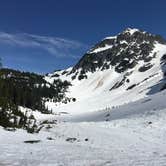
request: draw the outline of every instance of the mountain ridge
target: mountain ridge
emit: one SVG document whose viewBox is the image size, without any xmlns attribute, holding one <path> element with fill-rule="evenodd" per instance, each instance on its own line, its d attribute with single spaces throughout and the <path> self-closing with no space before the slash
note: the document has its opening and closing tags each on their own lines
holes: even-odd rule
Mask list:
<svg viewBox="0 0 166 166">
<path fill-rule="evenodd" d="M 71 106 L 71 110 L 76 113 L 78 112 L 75 110 L 88 111 L 93 111 L 98 109 L 102 109 L 106 107 L 111 107 L 114 105 L 120 105 L 143 98 L 148 95 L 153 94 L 159 92 L 165 88 L 165 81 L 164 77 L 165 69 L 166 40 L 161 37 L 157 35 L 153 35 L 147 32 L 136 29 L 129 29 L 129 28 L 124 31 L 113 37 L 107 37 L 103 40 L 90 49 L 90 51 L 86 52 L 76 65 L 66 70 L 59 71 L 51 74 L 45 77 L 47 81 L 51 83 L 55 79 L 60 79 L 69 81 L 72 85 L 69 89 L 67 95 L 68 95 L 77 99 L 77 103 L 70 103 L 66 106 L 62 104 L 55 107 L 53 104 L 47 103 L 48 105 L 57 111 L 60 109 L 66 110 L 66 112 L 70 113 L 69 107 Z M 99 46 L 105 47 L 106 45 L 106 50 L 99 51 Z M 128 94 L 128 98 L 124 97 Z M 109 44 L 110 48 L 106 44 Z"/>
<path fill-rule="evenodd" d="M 116 36 L 112 37 L 108 37 L 104 38 L 101 42 L 99 42 L 95 45 L 88 51 L 84 54 L 82 58 L 75 64 L 70 72 L 62 73 L 65 74 L 70 74 L 68 75 L 75 73 L 75 75 L 71 78 L 73 79 L 77 78 L 82 79 L 87 78 L 86 74 L 85 73 L 89 71 L 91 72 L 95 72 L 98 68 L 101 70 L 105 70 L 110 68 L 110 66 L 115 66 L 115 70 L 118 72 L 122 72 L 126 70 L 127 69 L 123 66 L 127 64 L 129 68 L 131 68 L 135 66 L 137 62 L 137 59 L 140 60 L 150 61 L 153 57 L 154 56 L 148 57 L 148 56 L 154 48 L 154 44 L 157 42 L 161 44 L 166 44 L 166 40 L 159 35 L 153 35 L 147 32 L 138 29 L 134 29 L 128 28 Z M 127 61 L 127 59 L 126 60 L 124 59 L 128 57 L 131 62 Z M 118 66 L 117 63 L 121 63 Z M 138 52 L 141 51 L 140 53 Z"/>
</svg>

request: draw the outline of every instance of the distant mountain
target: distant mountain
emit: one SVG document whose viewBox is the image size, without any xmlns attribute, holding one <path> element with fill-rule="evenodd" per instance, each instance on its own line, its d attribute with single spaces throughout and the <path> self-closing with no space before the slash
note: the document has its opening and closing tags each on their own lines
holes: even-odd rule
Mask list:
<svg viewBox="0 0 166 166">
<path fill-rule="evenodd" d="M 128 69 L 134 68 L 138 63 L 138 61 L 139 61 L 143 60 L 145 63 L 150 62 L 152 58 L 154 58 L 156 53 L 155 52 L 152 56 L 151 53 L 155 46 L 156 41 L 157 42 L 161 44 L 166 44 L 166 40 L 165 40 L 161 37 L 157 35 L 153 35 L 149 33 L 136 29 L 132 29 L 128 28 L 126 30 L 114 37 L 108 37 L 103 40 L 90 49 L 72 69 L 72 73 L 80 69 L 80 73 L 89 72 L 87 71 L 93 72 L 99 69 L 103 70 L 108 69 L 112 66 L 115 67 L 115 71 L 119 73 L 126 71 Z"/>
<path fill-rule="evenodd" d="M 154 35 L 144 31 L 136 29 L 127 28 L 127 29 L 120 33 L 116 36 L 111 37 L 107 37 L 100 42 L 99 42 L 88 51 L 84 55 L 79 61 L 76 65 L 66 70 L 59 71 L 52 73 L 45 77 L 46 80 L 51 83 L 57 79 L 66 80 L 70 81 L 72 85 L 69 89 L 68 95 L 76 98 L 77 102 L 73 104 L 70 103 L 68 106 L 62 105 L 57 107 L 53 106 L 52 108 L 56 110 L 62 109 L 68 112 L 80 112 L 94 110 L 100 108 L 109 107 L 122 104 L 133 101 L 158 92 L 166 88 L 165 79 L 166 49 L 166 40 L 159 35 Z M 49 108 L 50 103 L 48 103 Z M 70 110 L 67 108 L 70 107 Z"/>
</svg>

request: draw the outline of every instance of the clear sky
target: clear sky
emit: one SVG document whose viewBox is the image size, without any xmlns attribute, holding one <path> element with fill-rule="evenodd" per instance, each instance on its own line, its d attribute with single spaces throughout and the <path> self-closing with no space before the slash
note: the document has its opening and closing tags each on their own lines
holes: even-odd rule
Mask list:
<svg viewBox="0 0 166 166">
<path fill-rule="evenodd" d="M 108 36 L 114 35 L 122 31 L 128 27 L 137 28 L 156 34 L 160 34 L 166 39 L 166 0 L 0 0 L 0 56 L 5 67 L 13 68 L 28 71 L 32 71 L 42 73 L 50 72 L 56 69 L 62 69 L 70 66 L 76 63 L 88 48 L 105 37 Z"/>
</svg>

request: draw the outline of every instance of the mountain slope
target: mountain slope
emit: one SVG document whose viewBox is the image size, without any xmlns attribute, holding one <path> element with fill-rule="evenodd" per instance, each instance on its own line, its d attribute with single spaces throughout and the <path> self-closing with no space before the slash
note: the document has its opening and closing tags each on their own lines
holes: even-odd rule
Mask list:
<svg viewBox="0 0 166 166">
<path fill-rule="evenodd" d="M 108 37 L 103 40 L 90 49 L 80 60 L 75 66 L 66 70 L 56 72 L 48 75 L 45 79 L 51 83 L 53 80 L 58 79 L 66 80 L 70 81 L 72 85 L 69 89 L 68 96 L 76 98 L 76 102 L 72 102 L 66 105 L 62 104 L 55 105 L 54 103 L 47 102 L 48 107 L 53 109 L 56 112 L 80 113 L 87 112 L 114 106 L 120 105 L 134 101 L 152 94 L 156 93 L 165 88 L 165 78 L 164 80 L 165 67 L 166 41 L 161 37 L 157 35 L 153 35 L 149 33 L 135 29 L 131 29 L 129 28 L 124 31 L 116 36 L 112 37 Z"/>
<path fill-rule="evenodd" d="M 58 165 L 65 166 L 67 165 L 72 166 L 89 166 L 93 165 L 98 166 L 126 166 L 130 165 L 139 166 L 147 166 L 151 165 L 158 166 L 164 166 L 166 158 L 166 144 L 165 140 L 166 132 L 166 112 L 165 105 L 166 92 L 164 91 L 148 98 L 140 100 L 112 110 L 108 109 L 82 115 L 69 117 L 56 116 L 55 118 L 60 120 L 57 124 L 51 124 L 44 127 L 39 134 L 29 134 L 24 131 L 18 130 L 15 132 L 11 132 L 0 129 L 1 136 L 0 137 L 0 160 L 0 164 L 11 166 L 15 165 L 32 166 Z M 33 144 L 29 143 L 34 140 Z"/>
</svg>

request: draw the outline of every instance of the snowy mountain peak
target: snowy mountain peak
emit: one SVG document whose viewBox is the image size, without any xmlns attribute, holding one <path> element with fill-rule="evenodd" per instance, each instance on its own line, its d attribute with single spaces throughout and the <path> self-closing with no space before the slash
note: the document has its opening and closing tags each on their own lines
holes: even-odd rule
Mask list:
<svg viewBox="0 0 166 166">
<path fill-rule="evenodd" d="M 138 29 L 134 28 L 126 28 L 126 29 L 117 35 L 115 36 L 109 36 L 104 38 L 103 40 L 107 40 L 116 39 L 118 35 L 123 34 L 127 34 L 125 33 L 132 35 L 136 32 L 140 32 L 147 33 L 144 31 L 142 31 Z"/>
<path fill-rule="evenodd" d="M 134 33 L 139 31 L 140 33 L 141 30 L 134 28 L 127 28 L 121 33 L 130 33 L 130 35 L 134 34 Z"/>
<path fill-rule="evenodd" d="M 114 68 L 116 72 L 120 73 L 128 70 L 133 68 L 137 65 L 139 61 L 144 61 L 145 65 L 151 61 L 155 56 L 156 52 L 153 51 L 157 43 L 164 44 L 165 46 L 166 42 L 161 36 L 157 35 L 153 35 L 142 30 L 128 28 L 121 33 L 120 33 L 116 36 L 112 37 L 108 37 L 98 43 L 87 52 L 73 68 L 70 74 L 75 73 L 75 77 L 74 75 L 73 78 L 79 77 L 80 78 L 87 78 L 86 72 L 92 72 L 92 73 L 98 70 L 102 71 L 107 69 Z M 80 77 L 78 76 L 79 72 L 77 71 L 81 71 L 80 73 Z"/>
</svg>

